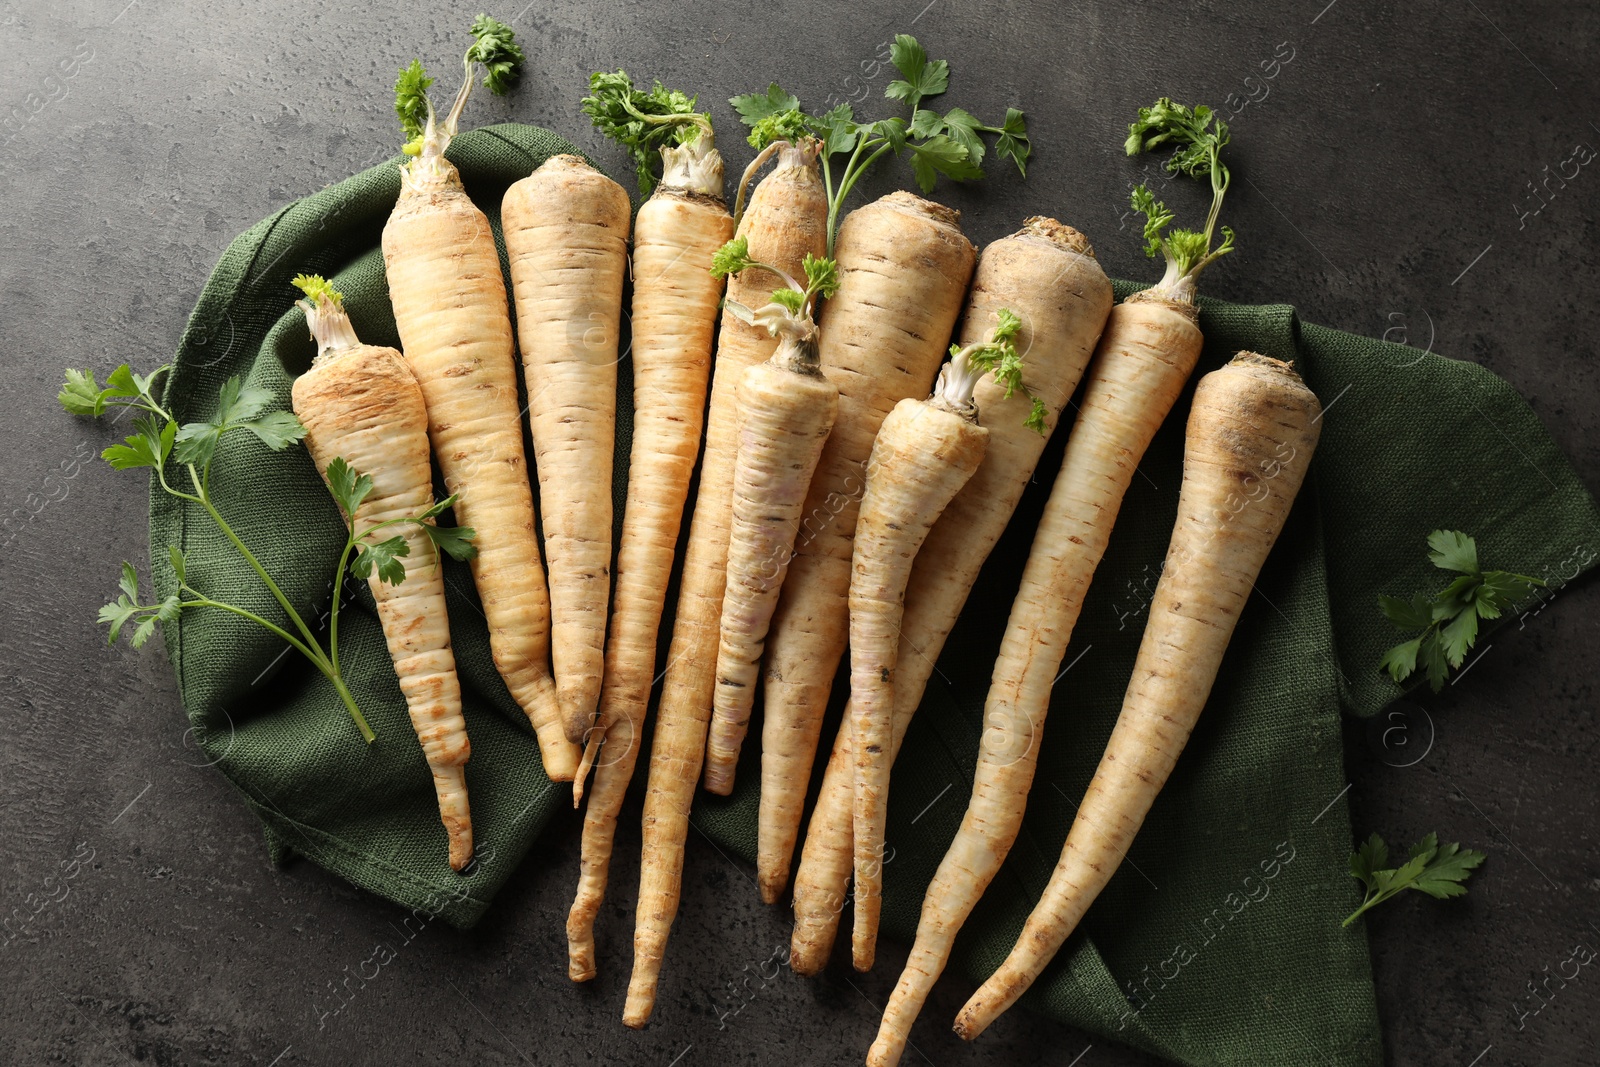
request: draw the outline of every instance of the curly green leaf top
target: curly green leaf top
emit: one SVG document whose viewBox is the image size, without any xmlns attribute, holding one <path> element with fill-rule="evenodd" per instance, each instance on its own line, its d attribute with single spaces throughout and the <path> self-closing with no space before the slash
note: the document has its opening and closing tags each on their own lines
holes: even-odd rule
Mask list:
<svg viewBox="0 0 1600 1067">
<path fill-rule="evenodd" d="M 1167 229 L 1176 216 L 1142 184 L 1135 188 L 1129 200 L 1133 210 L 1146 216 L 1144 235 L 1147 255 L 1153 258 L 1160 252 L 1168 265 L 1163 279 L 1152 291 L 1155 295 L 1182 303 L 1192 303 L 1199 273 L 1208 265 L 1234 249 L 1234 233 L 1228 226 L 1221 229 L 1222 243 L 1212 249 L 1220 209 L 1231 178 L 1219 152 L 1230 140 L 1229 127 L 1204 104 L 1190 108 L 1163 97 L 1150 107 L 1140 108 L 1137 121 L 1131 124 L 1124 147 L 1129 157 L 1170 146 L 1175 150 L 1164 166 L 1169 172 L 1198 179 L 1209 177 L 1214 197 L 1203 230 Z"/>
<path fill-rule="evenodd" d="M 597 72 L 590 76 L 590 95 L 583 98 L 580 105 L 595 127 L 626 150 L 634 164 L 641 195 L 649 195 L 660 178 L 657 172 L 662 147 L 697 145 L 703 132 L 711 140 L 710 114 L 696 111 L 697 98 L 676 90 L 667 89 L 657 80 L 648 92 L 635 87 L 630 76 L 622 69 L 613 73 Z"/>
<path fill-rule="evenodd" d="M 432 113 L 426 91 L 436 80 L 427 76 L 420 59 L 413 59 L 410 65 L 401 69 L 395 87 L 395 110 L 400 122 L 401 128 L 408 140 L 419 140 Z"/>
<path fill-rule="evenodd" d="M 1208 106 L 1200 105 L 1190 108 L 1163 97 L 1150 107 L 1139 109 L 1138 119 L 1130 125 L 1124 147 L 1127 154 L 1133 156 L 1169 145 L 1176 149 L 1164 166 L 1171 173 L 1197 178 L 1207 176 L 1220 166 L 1217 155 L 1230 139 L 1229 127 Z"/>
<path fill-rule="evenodd" d="M 320 275 L 311 275 L 301 274 L 294 277 L 291 284 L 300 290 L 308 301 L 315 303 L 325 302 L 337 308 L 343 308 L 343 295 Z"/>
<path fill-rule="evenodd" d="M 481 13 L 473 22 L 470 31 L 475 41 L 466 54 L 465 61 L 469 67 L 475 63 L 483 66 L 486 74 L 483 84 L 496 96 L 506 95 L 520 79 L 525 56 L 522 47 L 516 43 L 514 31 L 507 25 Z"/>
<path fill-rule="evenodd" d="M 408 141 L 402 150 L 417 160 L 402 170 L 406 182 L 435 184 L 454 172 L 442 163 L 445 149 L 457 133 L 460 117 L 475 81 L 475 71 L 480 65 L 485 71 L 484 85 L 497 95 L 504 95 L 518 82 L 525 56 L 509 26 L 481 13 L 470 26 L 473 42 L 463 56 L 463 82 L 442 122 L 437 116 L 426 91 L 435 81 L 427 76 L 419 59 L 402 69 L 396 84 L 395 110 Z"/>
<path fill-rule="evenodd" d="M 806 254 L 802 261 L 804 284 L 781 268 L 755 260 L 749 254 L 748 237 L 731 239 L 713 255 L 711 271 L 714 276 L 721 277 L 754 268 L 769 271 L 782 281 L 783 285 L 771 293 L 770 301 L 764 308 L 752 309 L 734 301 L 726 301 L 726 309 L 745 322 L 767 328 L 774 336 L 809 340 L 815 337 L 814 307 L 817 296 L 830 297 L 837 292 L 839 281 L 836 262 L 831 258 Z"/>
<path fill-rule="evenodd" d="M 737 273 L 753 265 L 754 261 L 749 257 L 748 238 L 741 236 L 728 241 L 713 254 L 711 272 L 714 276 L 720 278 Z"/>
<path fill-rule="evenodd" d="M 996 323 L 987 340 L 967 345 L 951 344 L 949 360 L 941 372 L 934 391 L 934 398 L 955 411 L 976 419 L 977 413 L 973 400 L 974 389 L 985 374 L 992 374 L 996 382 L 1003 387 L 1006 400 L 1020 390 L 1032 402 L 1024 426 L 1043 435 L 1048 412 L 1044 402 L 1033 394 L 1022 380 L 1023 358 L 1014 344 L 1022 326 L 1021 319 L 1006 307 L 996 311 Z"/>
</svg>

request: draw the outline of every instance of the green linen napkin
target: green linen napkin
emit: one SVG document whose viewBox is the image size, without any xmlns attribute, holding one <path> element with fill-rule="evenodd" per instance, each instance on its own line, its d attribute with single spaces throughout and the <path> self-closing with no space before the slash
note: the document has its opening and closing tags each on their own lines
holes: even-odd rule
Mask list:
<svg viewBox="0 0 1600 1067">
<path fill-rule="evenodd" d="M 1374 666 L 1397 635 L 1376 611 L 1375 596 L 1433 587 L 1422 540 L 1438 526 L 1469 531 L 1490 565 L 1560 577 L 1594 559 L 1600 512 L 1531 411 L 1504 382 L 1478 366 L 1300 323 L 1289 306 L 1247 307 L 1203 300 L 1201 322 L 1208 342 L 1196 378 L 1244 347 L 1293 361 L 1327 411 L 1313 471 L 1245 612 L 1200 725 L 1117 877 L 1023 1003 L 1052 1017 L 1186 1064 L 1380 1063 L 1382 1058 L 1364 930 L 1338 925 L 1359 899 L 1344 869 L 1351 842 L 1338 713 L 1372 714 L 1400 693 Z M 375 894 L 466 927 L 477 921 L 569 792 L 543 776 L 533 735 L 494 670 L 469 571 L 446 561 L 450 619 L 474 751 L 467 771 L 480 859 L 465 876 L 451 873 L 432 788 L 365 589 L 357 582 L 339 630 L 349 685 L 380 739 L 366 749 L 325 679 L 265 631 L 219 612 L 188 614 L 165 634 L 186 710 L 204 749 L 263 822 L 274 860 L 298 853 Z M 1054 694 L 1024 831 L 958 942 L 952 968 L 978 981 L 1000 963 L 1044 885 L 1118 710 L 1175 513 L 1187 394 L 1145 457 L 1086 605 Z M 397 345 L 378 241 L 399 187 L 396 159 L 291 204 L 235 240 L 212 273 L 181 342 L 166 399 L 180 421 L 210 414 L 220 383 L 237 374 L 288 402 L 292 377 L 308 367 L 314 351 L 288 281 L 298 271 L 325 273 L 345 292 L 360 337 Z M 1023 562 L 1067 435 L 1062 429 L 951 638 L 895 770 L 883 930 L 896 939 L 911 939 L 922 894 L 959 823 L 971 782 L 987 680 Z M 247 435 L 230 435 L 214 466 L 218 505 L 303 614 L 324 616 L 343 526 L 303 449 L 271 454 Z M 202 513 L 155 490 L 151 498 L 151 553 L 161 595 L 173 589 L 165 546 L 184 546 L 192 584 L 274 618 L 277 606 Z M 499 235 L 498 207 L 504 188 L 571 144 L 537 128 L 507 123 L 462 134 L 448 153 Z M 726 849 L 753 861 L 759 776 L 751 743 L 732 798 L 699 797 L 694 823 Z M 631 385 L 625 364 L 619 391 L 618 456 L 627 456 Z M 1442 451 L 1437 441 L 1466 433 L 1473 447 Z M 627 466 L 619 461 L 615 488 L 620 518 Z"/>
</svg>

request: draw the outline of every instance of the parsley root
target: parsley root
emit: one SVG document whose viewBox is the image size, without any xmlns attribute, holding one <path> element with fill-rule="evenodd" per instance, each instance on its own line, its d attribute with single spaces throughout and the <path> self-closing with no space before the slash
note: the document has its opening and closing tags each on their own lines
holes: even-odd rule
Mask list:
<svg viewBox="0 0 1600 1067">
<path fill-rule="evenodd" d="M 630 220 L 630 202 L 623 188 L 575 155 L 555 155 L 507 190 L 502 203 L 503 232 L 510 266 L 542 518 L 552 620 L 551 656 L 567 741 L 583 743 L 594 716 L 601 688 L 612 557 L 612 476 L 620 316 Z"/>
<path fill-rule="evenodd" d="M 431 442 L 447 488 L 458 496 L 457 518 L 477 531 L 479 551 L 471 566 L 488 626 L 493 659 L 512 696 L 536 731 L 546 774 L 554 781 L 571 781 L 577 769 L 578 747 L 566 739 L 556 687 L 549 670 L 550 607 L 535 529 L 535 512 L 523 448 L 514 347 L 504 280 L 489 221 L 466 194 L 456 168 L 444 156 L 473 83 L 478 62 L 503 63 L 503 59 L 480 55 L 481 36 L 467 55 L 467 74 L 449 113 L 439 122 L 425 96 L 419 102 L 427 120 L 415 145 L 416 157 L 401 168 L 401 194 L 383 231 L 382 246 L 394 315 L 404 355 L 424 392 Z M 403 77 L 396 95 L 404 94 L 408 80 Z"/>
<path fill-rule="evenodd" d="M 580 982 L 595 976 L 594 929 L 607 881 L 616 822 L 640 749 L 655 667 L 657 638 L 692 473 L 698 451 L 722 281 L 710 272 L 713 254 L 731 237 L 733 225 L 722 199 L 722 163 L 705 116 L 690 113 L 681 117 L 679 143 L 662 147 L 664 175 L 634 221 L 632 352 L 635 399 L 628 490 L 616 567 L 614 601 L 597 717 L 584 752 L 574 796 L 581 792 L 586 766 L 600 750 L 605 757 L 596 765 L 583 828 L 580 882 L 568 917 L 569 977 Z M 633 89 L 625 75 L 594 74 L 586 110 L 605 101 L 643 114 L 664 93 L 669 101 L 683 97 L 658 88 L 648 96 Z"/>
<path fill-rule="evenodd" d="M 983 461 L 990 432 L 978 423 L 980 412 L 972 396 L 979 381 L 991 372 L 1011 393 L 1021 389 L 1021 360 L 1014 343 L 1022 322 L 1004 307 L 996 313 L 997 324 L 987 338 L 964 346 L 955 344 L 930 398 L 901 400 L 884 421 L 873 444 L 855 537 L 848 599 L 851 658 L 851 696 L 848 726 L 856 762 L 853 815 L 855 892 L 853 959 L 856 970 L 869 971 L 873 961 L 880 910 L 897 666 L 907 587 L 914 561 L 934 524 Z M 1042 435 L 1043 402 L 1037 400 L 1025 421 Z"/>
<path fill-rule="evenodd" d="M 1198 384 L 1186 429 L 1184 467 L 1176 522 L 1122 708 L 1099 765 L 1079 807 L 1056 868 L 1008 958 L 965 1004 L 953 1028 L 962 1039 L 973 1040 L 1032 984 L 1115 873 L 1185 745 L 1204 706 L 1241 613 L 1304 480 L 1320 431 L 1321 404 L 1286 362 L 1243 351 L 1227 365 L 1206 375 Z"/>
<path fill-rule="evenodd" d="M 746 240 L 731 242 L 719 256 L 717 270 L 730 274 L 757 267 L 779 275 L 786 287 L 773 291 L 771 302 L 756 311 L 732 302 L 728 312 L 766 327 L 780 342 L 772 357 L 746 371 L 738 387 L 739 433 L 734 472 L 733 502 L 707 764 L 708 787 L 718 769 L 710 754 L 736 754 L 750 716 L 769 622 L 793 552 L 807 491 L 838 412 L 839 388 L 822 373 L 812 312 L 816 298 L 833 296 L 839 283 L 833 260 L 808 257 L 803 261 L 806 283 L 749 259 Z"/>
<path fill-rule="evenodd" d="M 339 294 L 318 276 L 294 280 L 306 295 L 302 305 L 319 351 L 312 368 L 293 383 L 293 406 L 306 430 L 305 443 L 318 469 L 336 493 L 357 538 L 399 519 L 399 543 L 384 554 L 399 573 L 371 570 L 368 581 L 408 711 L 436 787 L 441 818 L 448 834 L 450 867 L 461 871 L 471 859 L 474 845 L 464 769 L 470 753 L 447 617 L 443 574 L 430 520 L 407 522 L 407 516 L 435 513 L 424 395 L 399 351 L 358 342 Z"/>
</svg>

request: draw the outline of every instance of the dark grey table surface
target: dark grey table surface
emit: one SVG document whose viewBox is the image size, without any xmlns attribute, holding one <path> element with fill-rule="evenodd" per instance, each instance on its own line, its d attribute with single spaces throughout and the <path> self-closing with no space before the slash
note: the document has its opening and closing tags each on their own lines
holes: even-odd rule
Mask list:
<svg viewBox="0 0 1600 1067">
<path fill-rule="evenodd" d="M 787 912 L 760 906 L 734 862 L 692 837 L 683 898 L 655 1021 L 641 1034 L 620 1026 L 638 851 L 637 800 L 623 815 L 611 898 L 600 923 L 603 975 L 587 989 L 566 981 L 563 924 L 577 865 L 575 822 L 555 825 L 479 930 L 429 929 L 322 1027 L 318 1004 L 391 933 L 399 911 L 303 863 L 272 869 L 253 818 L 187 739 L 173 680 L 159 648 L 107 647 L 93 620 L 122 558 L 146 560 L 144 482 L 88 460 L 110 433 L 62 415 L 53 400 L 63 365 L 152 367 L 170 356 L 206 274 L 231 237 L 290 200 L 387 156 L 398 143 L 390 104 L 395 68 L 419 54 L 451 84 L 464 27 L 479 5 L 277 3 L 236 8 L 149 0 L 0 5 L 0 396 L 3 400 L 4 716 L 0 761 L 0 910 L 21 933 L 0 952 L 0 1064 L 826 1064 L 860 1062 L 905 949 L 887 945 L 872 975 L 784 976 L 720 1030 L 718 990 L 788 938 Z M 504 11 L 528 46 L 529 77 L 509 100 L 474 99 L 468 124 L 512 119 L 546 125 L 619 167 L 577 110 L 586 74 L 615 66 L 704 92 L 735 168 L 749 158 L 724 97 L 778 80 L 808 101 L 882 93 L 870 62 L 893 32 L 911 30 L 955 68 L 950 100 L 987 117 L 1014 101 L 1027 110 L 1037 153 L 1026 183 L 999 167 L 983 188 L 939 190 L 981 245 L 1035 212 L 1054 214 L 1087 232 L 1114 276 L 1152 277 L 1124 208 L 1137 168 L 1119 150 L 1133 109 L 1163 93 L 1237 108 L 1229 217 L 1242 249 L 1207 274 L 1206 291 L 1242 302 L 1292 302 L 1308 320 L 1484 363 L 1524 394 L 1592 489 L 1600 488 L 1596 170 L 1551 179 L 1578 144 L 1600 145 L 1594 110 L 1600 10 L 1591 5 L 1471 0 L 1392 7 L 1374 0 L 1180 5 L 932 2 L 603 4 L 547 0 Z M 1409 840 L 1431 829 L 1490 853 L 1463 904 L 1393 903 L 1370 917 L 1378 1000 L 1391 1062 L 1430 1066 L 1600 1062 L 1600 979 L 1592 973 L 1530 993 L 1582 938 L 1600 944 L 1600 862 L 1596 861 L 1595 585 L 1578 582 L 1523 628 L 1500 632 L 1466 678 L 1415 713 L 1387 751 L 1347 724 L 1355 829 Z M 1151 1064 L 1149 1058 L 1018 1011 L 968 1047 L 946 1029 L 970 988 L 945 979 L 913 1036 L 927 1063 Z M 66 898 L 31 915 L 53 872 L 89 852 Z M 1453 450 L 1495 430 L 1486 423 L 1439 444 Z M 899 169 L 867 184 L 869 196 L 909 180 Z"/>
</svg>

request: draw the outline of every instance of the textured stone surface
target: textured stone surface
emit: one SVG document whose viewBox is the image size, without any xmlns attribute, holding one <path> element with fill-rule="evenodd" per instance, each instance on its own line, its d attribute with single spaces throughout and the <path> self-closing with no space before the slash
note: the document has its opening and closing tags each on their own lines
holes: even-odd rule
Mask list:
<svg viewBox="0 0 1600 1067">
<path fill-rule="evenodd" d="M 63 365 L 151 367 L 169 356 L 210 266 L 232 236 L 287 201 L 388 155 L 397 143 L 389 102 L 394 69 L 419 53 L 448 81 L 473 4 L 329 5 L 299 2 L 229 8 L 146 0 L 0 6 L 0 114 L 21 116 L 0 133 L 0 388 L 6 414 L 0 496 L 5 551 L 0 769 L 0 910 L 20 934 L 0 950 L 0 1062 L 20 1064 L 811 1064 L 860 1062 L 905 949 L 887 945 L 869 977 L 838 969 L 814 983 L 783 973 L 720 1030 L 724 983 L 757 969 L 787 937 L 786 914 L 758 905 L 748 870 L 692 837 L 684 895 L 655 1021 L 641 1034 L 619 1026 L 637 861 L 637 800 L 624 814 L 611 899 L 599 924 L 603 974 L 587 989 L 567 983 L 562 925 L 577 867 L 576 822 L 556 826 L 480 930 L 426 929 L 403 945 L 399 912 L 303 864 L 272 870 L 254 820 L 186 740 L 171 676 L 160 651 L 107 648 L 91 622 L 121 558 L 146 559 L 143 482 L 86 461 L 112 434 L 61 416 L 52 399 Z M 621 162 L 583 123 L 576 103 L 589 70 L 617 66 L 705 92 L 736 167 L 748 158 L 723 97 L 777 79 L 807 100 L 879 94 L 889 76 L 870 63 L 895 31 L 911 29 L 956 67 L 952 100 L 987 118 L 1014 100 L 1027 110 L 1038 153 L 1026 184 L 999 168 L 985 187 L 941 190 L 979 244 L 1010 231 L 1026 214 L 1052 213 L 1089 233 L 1113 275 L 1150 276 L 1123 205 L 1138 170 L 1119 150 L 1132 109 L 1162 93 L 1219 103 L 1256 97 L 1234 120 L 1236 182 L 1226 210 L 1242 248 L 1208 275 L 1207 291 L 1240 301 L 1295 303 L 1306 319 L 1484 363 L 1525 394 L 1592 488 L 1600 488 L 1595 227 L 1600 174 L 1587 166 L 1539 211 L 1530 186 L 1600 133 L 1592 123 L 1600 10 L 1562 3 L 1268 4 L 981 5 L 964 0 L 883 4 L 600 4 L 558 0 L 505 10 L 528 43 L 531 76 L 511 100 L 475 99 L 470 123 L 516 118 L 560 130 L 607 164 Z M 1572 586 L 1523 629 L 1498 634 L 1464 681 L 1411 715 L 1407 749 L 1385 751 L 1359 723 L 1347 727 L 1355 826 L 1408 840 L 1432 829 L 1491 854 L 1464 902 L 1398 901 L 1371 917 L 1380 1008 L 1394 1064 L 1590 1063 L 1600 1031 L 1600 973 L 1549 982 L 1535 1000 L 1526 983 L 1560 971 L 1576 939 L 1600 944 L 1600 876 L 1594 842 L 1596 588 Z M 971 989 L 949 979 L 926 1009 L 907 1062 L 1132 1065 L 1149 1059 L 1017 1011 L 968 1048 L 945 1028 Z M 337 1015 L 334 986 L 365 969 L 380 939 L 400 949 Z M 1438 442 L 1445 453 L 1496 431 L 1486 420 Z M 863 183 L 868 196 L 908 180 L 899 169 Z"/>
</svg>

